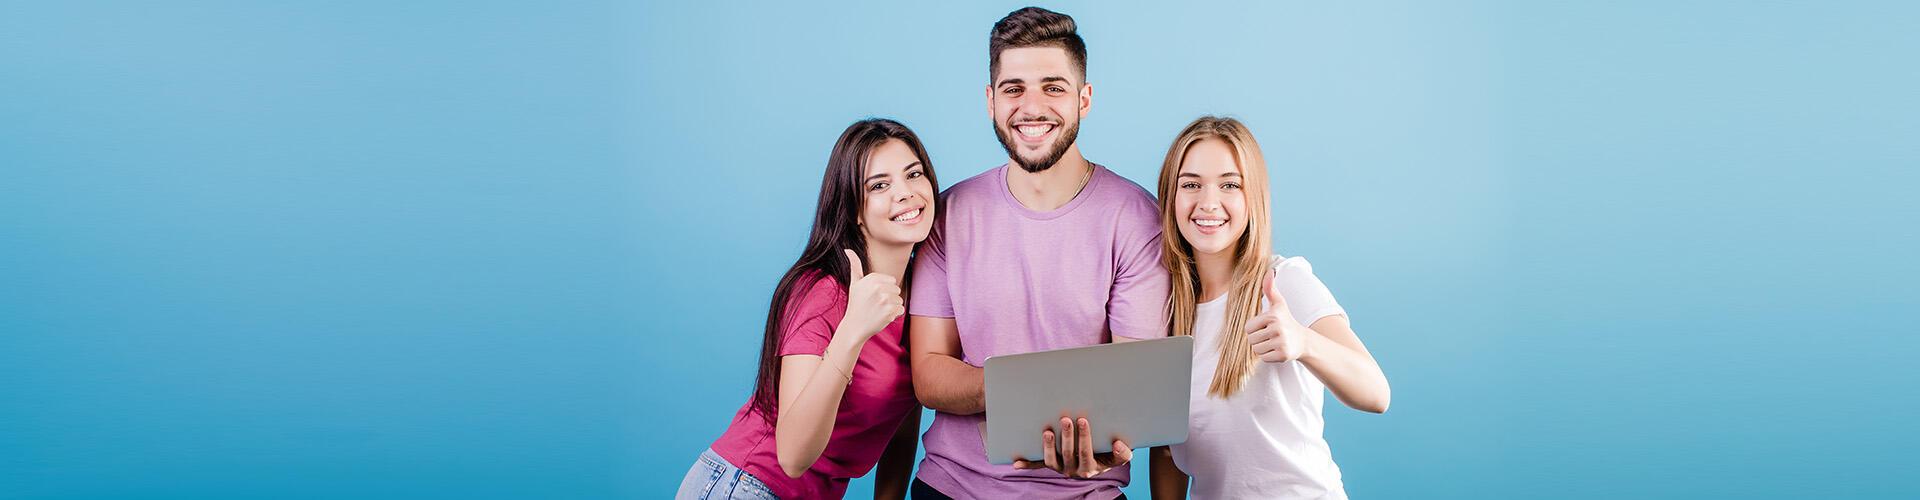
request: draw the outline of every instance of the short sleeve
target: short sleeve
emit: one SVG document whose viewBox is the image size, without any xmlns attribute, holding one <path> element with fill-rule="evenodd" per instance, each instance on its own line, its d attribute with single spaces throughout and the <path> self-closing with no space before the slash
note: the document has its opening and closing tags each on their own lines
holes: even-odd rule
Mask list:
<svg viewBox="0 0 1920 500">
<path fill-rule="evenodd" d="M 1315 322 L 1326 317 L 1345 314 L 1344 309 L 1339 305 L 1326 285 L 1314 274 L 1310 263 L 1303 257 L 1282 258 L 1276 254 L 1274 270 L 1276 278 L 1276 285 L 1299 324 L 1310 326 Z"/>
<path fill-rule="evenodd" d="M 1157 208 L 1148 197 L 1144 209 L 1138 205 L 1124 215 L 1133 220 L 1123 221 L 1123 229 L 1116 241 L 1116 273 L 1109 298 L 1108 309 L 1109 328 L 1114 336 L 1136 339 L 1153 339 L 1168 336 L 1168 299 L 1170 291 L 1170 277 L 1161 261 L 1163 253 Z"/>
<path fill-rule="evenodd" d="M 801 354 L 823 355 L 839 322 L 845 314 L 845 295 L 839 283 L 816 273 L 800 280 L 805 284 L 794 289 L 787 305 L 781 330 L 781 339 L 778 352 L 780 356 Z"/>
<path fill-rule="evenodd" d="M 910 289 L 909 314 L 916 316 L 951 318 L 955 315 L 948 284 L 947 262 L 944 249 L 948 243 L 944 224 L 936 227 L 933 235 L 919 245 L 914 256 Z M 952 206 L 943 201 L 941 209 Z M 950 217 L 940 217 L 942 223 Z"/>
</svg>

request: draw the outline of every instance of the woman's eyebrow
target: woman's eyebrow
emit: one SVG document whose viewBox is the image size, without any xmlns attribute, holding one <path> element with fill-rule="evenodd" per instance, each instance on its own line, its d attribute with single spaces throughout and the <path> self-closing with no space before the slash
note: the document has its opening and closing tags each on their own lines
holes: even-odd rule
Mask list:
<svg viewBox="0 0 1920 500">
<path fill-rule="evenodd" d="M 1179 178 L 1204 178 L 1201 175 L 1193 173 L 1181 173 L 1176 176 Z M 1229 172 L 1220 175 L 1220 177 L 1244 177 L 1239 172 Z"/>
</svg>

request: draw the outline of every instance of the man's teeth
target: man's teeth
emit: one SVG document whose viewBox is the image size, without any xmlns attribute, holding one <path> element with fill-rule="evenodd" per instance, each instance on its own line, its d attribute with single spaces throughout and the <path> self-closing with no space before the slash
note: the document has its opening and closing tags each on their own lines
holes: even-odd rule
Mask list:
<svg viewBox="0 0 1920 500">
<path fill-rule="evenodd" d="M 1201 220 L 1203 219 L 1196 219 L 1192 222 L 1198 226 L 1207 227 L 1215 227 L 1224 225 L 1227 221 L 1223 220 L 1213 219 Z"/>
<path fill-rule="evenodd" d="M 1035 124 L 1033 125 L 1022 125 L 1017 127 L 1018 131 L 1023 135 L 1029 137 L 1038 137 L 1047 133 L 1053 128 L 1053 125 L 1045 124 Z"/>
<path fill-rule="evenodd" d="M 914 210 L 894 217 L 890 220 L 899 221 L 917 218 L 923 210 L 919 209 Z"/>
</svg>

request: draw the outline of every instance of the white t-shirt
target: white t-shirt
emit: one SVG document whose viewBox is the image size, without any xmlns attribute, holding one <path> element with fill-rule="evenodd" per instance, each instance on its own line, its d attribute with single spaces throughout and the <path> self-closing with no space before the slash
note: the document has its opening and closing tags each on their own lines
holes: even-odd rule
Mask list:
<svg viewBox="0 0 1920 500">
<path fill-rule="evenodd" d="M 1346 498 L 1340 472 L 1323 437 L 1324 385 L 1299 361 L 1280 363 L 1257 362 L 1251 379 L 1231 399 L 1218 399 L 1207 393 L 1219 361 L 1219 342 L 1224 338 L 1244 342 L 1244 334 L 1223 336 L 1226 294 L 1216 300 L 1196 305 L 1189 440 L 1170 447 L 1175 463 L 1192 478 L 1190 497 L 1198 499 L 1281 498 Z M 1276 285 L 1297 320 L 1305 326 L 1328 316 L 1345 314 L 1325 285 L 1313 274 L 1309 262 L 1302 257 L 1276 258 Z"/>
</svg>

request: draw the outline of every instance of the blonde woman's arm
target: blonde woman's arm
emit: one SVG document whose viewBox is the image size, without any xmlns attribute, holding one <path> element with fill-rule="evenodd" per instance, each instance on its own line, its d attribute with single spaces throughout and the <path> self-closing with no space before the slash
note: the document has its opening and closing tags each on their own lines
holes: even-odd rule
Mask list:
<svg viewBox="0 0 1920 500">
<path fill-rule="evenodd" d="M 1253 351 L 1262 361 L 1272 363 L 1301 362 L 1345 405 L 1358 410 L 1374 413 L 1384 413 L 1390 404 L 1391 390 L 1384 373 L 1353 330 L 1345 314 L 1335 314 L 1315 320 L 1311 327 L 1301 325 L 1294 317 L 1271 276 L 1266 287 L 1268 309 L 1247 323 L 1246 329 Z"/>
</svg>

